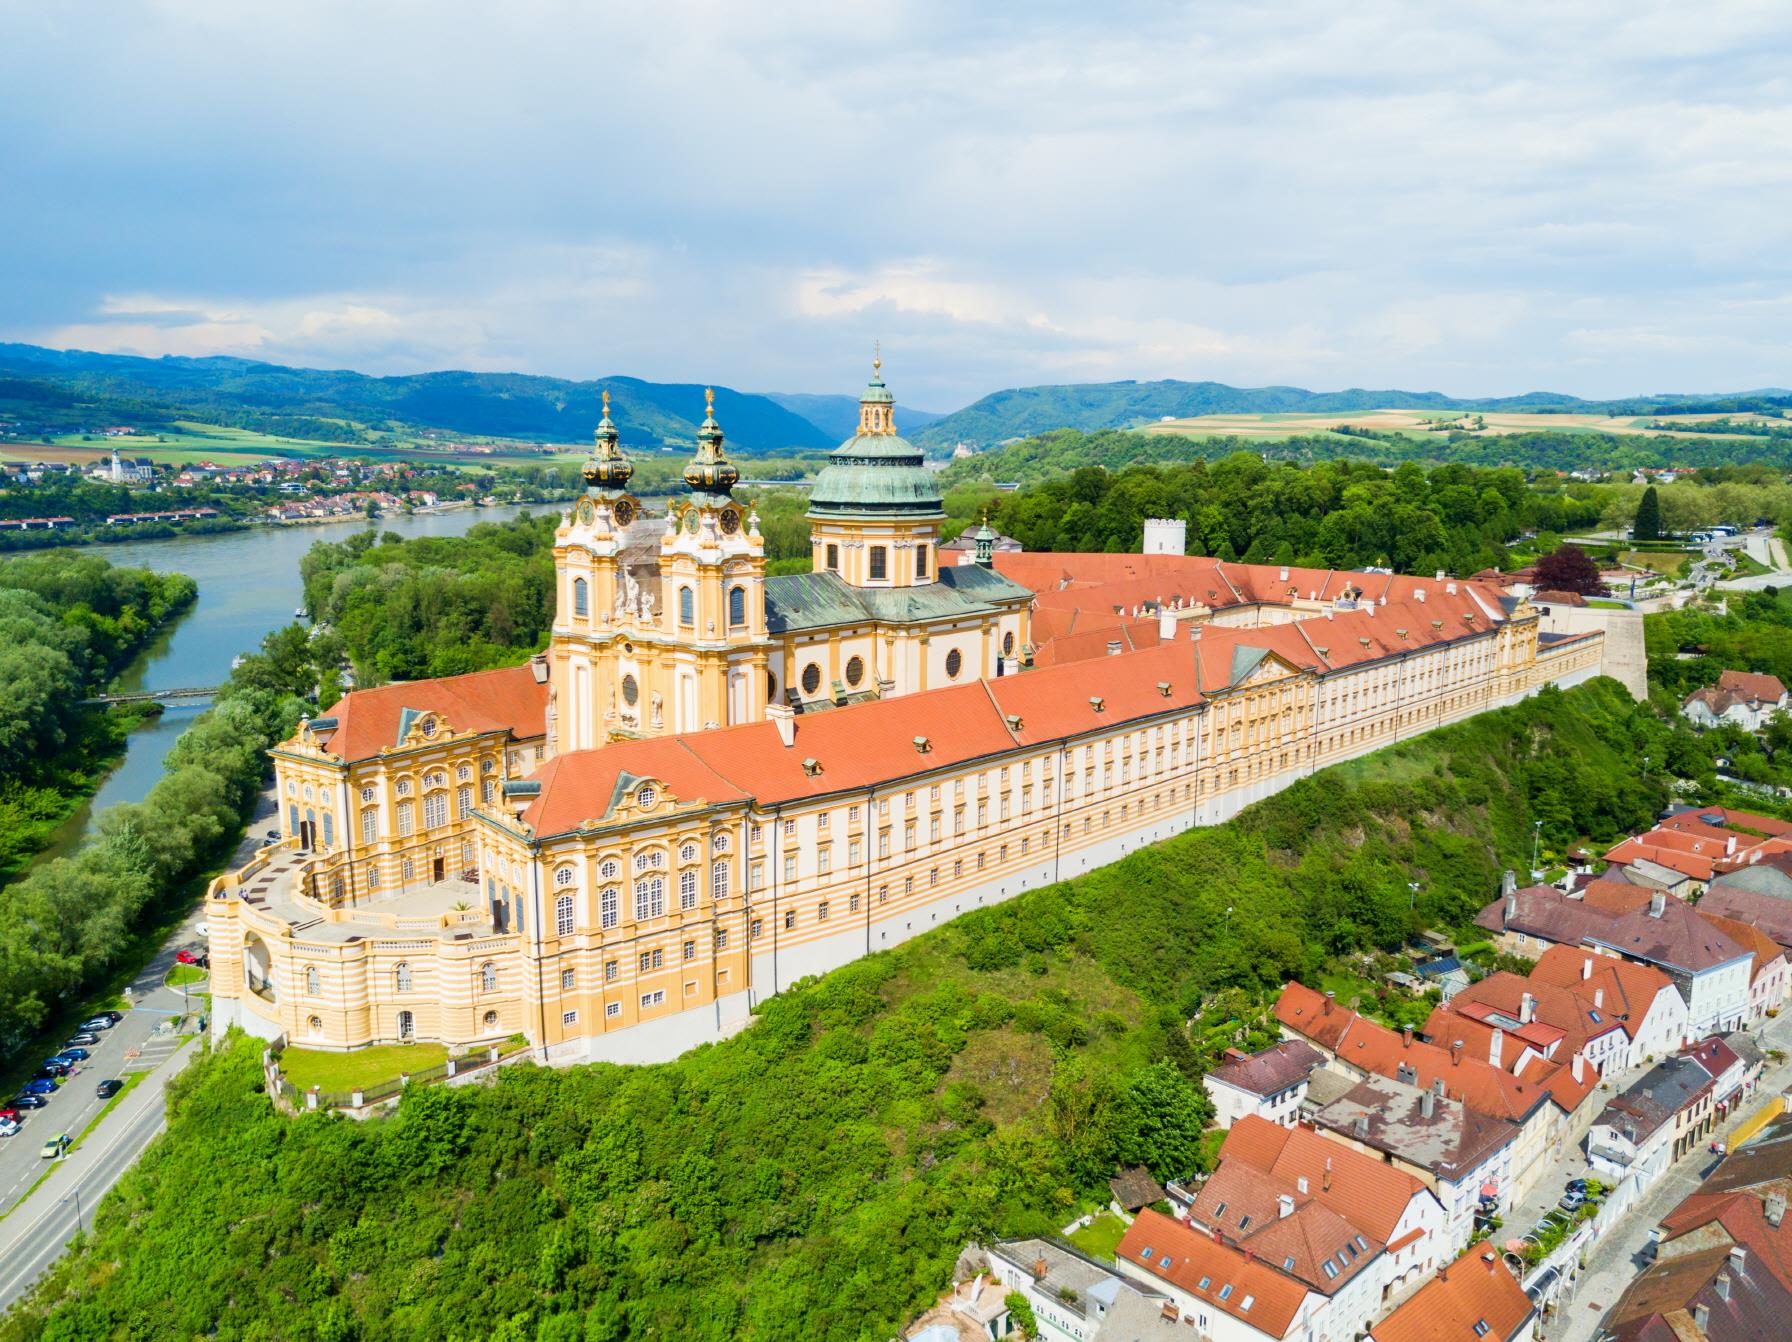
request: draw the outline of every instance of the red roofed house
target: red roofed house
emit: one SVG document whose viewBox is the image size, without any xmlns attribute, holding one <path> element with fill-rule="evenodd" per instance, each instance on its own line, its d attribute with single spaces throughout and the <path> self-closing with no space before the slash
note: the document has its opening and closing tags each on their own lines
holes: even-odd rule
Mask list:
<svg viewBox="0 0 1792 1342">
<path fill-rule="evenodd" d="M 1773 675 L 1725 670 L 1721 675 L 1717 686 L 1697 689 L 1684 701 L 1682 713 L 1697 727 L 1707 728 L 1724 723 L 1738 726 L 1750 731 L 1758 731 L 1769 719 L 1788 708 L 1788 694 L 1783 684 Z"/>
<path fill-rule="evenodd" d="M 1306 1125 L 1289 1128 L 1250 1116 L 1233 1125 L 1221 1149 L 1220 1162 L 1188 1209 L 1188 1221 L 1284 1272 L 1331 1300 L 1335 1319 L 1372 1320 L 1450 1256 L 1444 1207 L 1424 1180 Z"/>
<path fill-rule="evenodd" d="M 554 532 L 553 617 L 546 650 L 525 667 L 358 691 L 275 749 L 282 841 L 214 883 L 208 898 L 215 1025 L 331 1049 L 418 1038 L 468 1047 L 523 1033 L 545 1061 L 663 1059 L 746 1026 L 765 996 L 989 905 L 1078 874 L 1193 826 L 1214 824 L 1326 766 L 1608 668 L 1604 632 L 1549 629 L 1534 606 L 1482 581 L 1223 563 L 1196 556 L 996 553 L 996 536 L 978 527 L 970 564 L 939 563 L 944 503 L 920 450 L 897 434 L 893 396 L 878 374 L 862 394 L 859 431 L 837 450 L 810 490 L 811 571 L 768 575 L 764 540 L 710 404 L 674 506 L 650 517 L 628 487 L 634 468 L 607 413 L 598 425 L 585 487 Z"/>
<path fill-rule="evenodd" d="M 1485 1241 L 1446 1268 L 1394 1312 L 1370 1330 L 1365 1342 L 1523 1342 L 1536 1336 L 1537 1314 L 1524 1290 L 1505 1265 L 1501 1254 Z"/>
<path fill-rule="evenodd" d="M 1341 1319 L 1331 1311 L 1331 1298 L 1257 1257 L 1175 1219 L 1146 1208 L 1133 1220 L 1116 1249 L 1116 1263 L 1122 1272 L 1168 1295 L 1193 1336 L 1220 1342 L 1301 1342 L 1324 1335 L 1351 1336 L 1362 1323 Z"/>
<path fill-rule="evenodd" d="M 1324 1061 L 1324 1056 L 1300 1040 L 1286 1040 L 1250 1056 L 1229 1049 L 1228 1061 L 1208 1071 L 1202 1081 L 1215 1105 L 1217 1127 L 1224 1129 L 1248 1114 L 1286 1125 L 1296 1123 L 1311 1071 Z"/>
</svg>

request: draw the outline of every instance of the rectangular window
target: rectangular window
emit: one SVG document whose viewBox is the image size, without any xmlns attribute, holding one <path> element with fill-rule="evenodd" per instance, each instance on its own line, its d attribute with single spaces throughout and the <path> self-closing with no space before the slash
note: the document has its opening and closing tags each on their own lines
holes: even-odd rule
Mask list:
<svg viewBox="0 0 1792 1342">
<path fill-rule="evenodd" d="M 888 580 L 888 551 L 886 546 L 871 546 L 869 552 L 869 579 L 875 582 Z"/>
<path fill-rule="evenodd" d="M 818 905 L 818 921 L 827 921 L 829 914 L 829 903 L 825 901 Z"/>
<path fill-rule="evenodd" d="M 750 921 L 749 931 L 750 939 L 757 939 L 761 937 L 762 933 L 762 920 L 758 919 L 754 919 Z"/>
<path fill-rule="evenodd" d="M 457 801 L 457 817 L 463 819 L 469 815 L 472 808 L 472 790 L 469 784 L 458 788 L 456 793 Z"/>
<path fill-rule="evenodd" d="M 837 543 L 828 543 L 825 550 L 826 560 L 826 568 L 831 571 L 839 571 L 839 548 Z"/>
<path fill-rule="evenodd" d="M 818 828 L 822 831 L 827 831 L 830 826 L 830 817 L 831 813 L 824 811 L 819 814 L 818 819 Z"/>
<path fill-rule="evenodd" d="M 640 1004 L 642 1008 L 649 1008 L 663 1004 L 665 999 L 665 990 L 656 990 L 641 995 Z"/>
<path fill-rule="evenodd" d="M 728 943 L 728 934 L 727 929 L 718 929 L 715 933 L 715 947 L 717 951 L 726 950 Z"/>
<path fill-rule="evenodd" d="M 929 555 L 929 548 L 927 544 L 921 543 L 916 546 L 916 571 L 917 577 L 926 577 L 928 573 Z"/>
<path fill-rule="evenodd" d="M 397 804 L 397 819 L 398 831 L 401 836 L 407 836 L 413 833 L 414 823 L 413 803 L 409 801 L 403 801 Z"/>
<path fill-rule="evenodd" d="M 607 1018 L 614 1018 L 619 1016 L 621 1012 L 621 1008 L 620 1003 L 611 1002 L 606 1005 L 605 1012 Z"/>
<path fill-rule="evenodd" d="M 912 820 L 905 823 L 904 832 L 904 844 L 905 848 L 911 848 L 915 845 L 916 831 L 915 823 Z"/>
<path fill-rule="evenodd" d="M 616 981 L 619 973 L 619 962 L 615 960 L 610 960 L 605 963 L 604 970 L 604 978 L 606 982 Z"/>
<path fill-rule="evenodd" d="M 785 819 L 783 827 L 784 838 L 794 838 L 796 835 L 796 821 L 793 819 Z"/>
<path fill-rule="evenodd" d="M 600 926 L 607 929 L 617 927 L 619 920 L 619 892 L 614 886 L 602 890 L 600 897 Z"/>
<path fill-rule="evenodd" d="M 953 814 L 953 831 L 956 836 L 964 833 L 965 815 L 964 807 L 955 807 Z"/>
<path fill-rule="evenodd" d="M 877 855 L 881 858 L 888 858 L 890 854 L 890 832 L 886 828 L 878 833 Z"/>
<path fill-rule="evenodd" d="M 696 957 L 696 942 L 693 940 L 686 940 L 683 944 L 682 951 L 684 961 L 693 961 Z"/>
<path fill-rule="evenodd" d="M 578 1018 L 578 1014 L 576 1010 L 563 1012 L 562 1017 L 562 1022 L 563 1026 L 568 1026 L 576 1024 Z"/>
<path fill-rule="evenodd" d="M 940 840 L 941 832 L 940 818 L 936 815 L 930 819 L 929 834 L 930 842 L 936 843 Z"/>
<path fill-rule="evenodd" d="M 639 956 L 639 971 L 643 973 L 661 968 L 663 964 L 663 952 L 659 948 L 648 952 L 642 952 Z"/>
<path fill-rule="evenodd" d="M 854 839 L 849 842 L 849 865 L 856 866 L 862 861 L 862 845 L 858 839 Z"/>
<path fill-rule="evenodd" d="M 794 855 L 785 855 L 783 872 L 785 881 L 795 881 L 797 874 L 797 863 Z"/>
<path fill-rule="evenodd" d="M 823 846 L 818 849 L 818 873 L 827 873 L 831 871 L 831 847 Z"/>
<path fill-rule="evenodd" d="M 361 812 L 361 838 L 364 843 L 372 843 L 376 841 L 378 836 L 378 812 L 371 808 Z"/>
<path fill-rule="evenodd" d="M 860 906 L 860 899 L 859 895 L 855 893 L 849 897 L 849 912 L 857 913 Z"/>
<path fill-rule="evenodd" d="M 796 914 L 794 910 L 788 910 L 784 916 L 784 926 L 785 930 L 793 930 L 796 925 Z"/>
<path fill-rule="evenodd" d="M 561 971 L 561 987 L 563 991 L 570 991 L 576 988 L 576 973 L 574 969 L 568 968 Z"/>
</svg>

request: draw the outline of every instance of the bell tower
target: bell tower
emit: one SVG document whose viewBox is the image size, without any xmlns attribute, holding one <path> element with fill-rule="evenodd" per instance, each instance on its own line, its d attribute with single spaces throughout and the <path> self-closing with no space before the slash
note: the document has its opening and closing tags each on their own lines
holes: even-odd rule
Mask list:
<svg viewBox="0 0 1792 1342">
<path fill-rule="evenodd" d="M 683 506 L 670 511 L 660 545 L 661 631 L 669 652 L 668 729 L 680 733 L 763 718 L 768 649 L 764 595 L 765 555 L 756 512 L 744 511 L 732 493 L 740 472 L 727 458 L 711 389 L 706 391 L 706 414 L 697 434 L 697 451 L 682 474 L 688 490 Z"/>
</svg>

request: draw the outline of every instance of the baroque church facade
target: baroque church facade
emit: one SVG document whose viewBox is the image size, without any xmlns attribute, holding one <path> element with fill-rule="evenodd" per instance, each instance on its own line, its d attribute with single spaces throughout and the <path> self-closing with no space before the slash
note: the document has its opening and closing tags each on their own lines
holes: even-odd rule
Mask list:
<svg viewBox="0 0 1792 1342">
<path fill-rule="evenodd" d="M 1213 824 L 1317 769 L 1535 692 L 1601 674 L 1602 634 L 1542 634 L 1537 610 L 1486 583 L 1229 564 L 1173 552 L 1139 555 L 999 554 L 986 524 L 964 562 L 941 563 L 942 500 L 920 452 L 897 433 L 893 400 L 875 364 L 855 435 L 834 451 L 810 493 L 811 572 L 767 577 L 763 540 L 710 404 L 676 503 L 656 517 L 629 491 L 632 469 L 606 405 L 581 495 L 555 534 L 556 613 L 547 651 L 522 667 L 355 691 L 273 750 L 284 838 L 212 884 L 208 899 L 215 1024 L 327 1049 L 419 1038 L 472 1047 L 520 1034 L 551 1061 L 662 1059 L 742 1026 L 760 1001 L 800 978 L 897 944 L 966 910 L 1067 878 L 1194 825 Z"/>
</svg>

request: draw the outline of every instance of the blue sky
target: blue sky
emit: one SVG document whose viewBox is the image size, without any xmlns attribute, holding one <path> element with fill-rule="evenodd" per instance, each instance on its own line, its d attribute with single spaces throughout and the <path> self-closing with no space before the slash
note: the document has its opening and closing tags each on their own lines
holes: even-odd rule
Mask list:
<svg viewBox="0 0 1792 1342">
<path fill-rule="evenodd" d="M 720 382 L 745 389 L 855 391 L 876 338 L 898 399 L 944 411 L 1002 386 L 1133 377 L 1396 387 L 1488 396 L 1544 388 L 1594 395 L 1792 385 L 1792 7 L 1781 4 L 1380 3 L 825 4 L 251 3 L 234 0 L 66 5 L 0 0 L 0 338 L 136 353 L 226 354 L 383 373 L 449 367 Z"/>
</svg>

